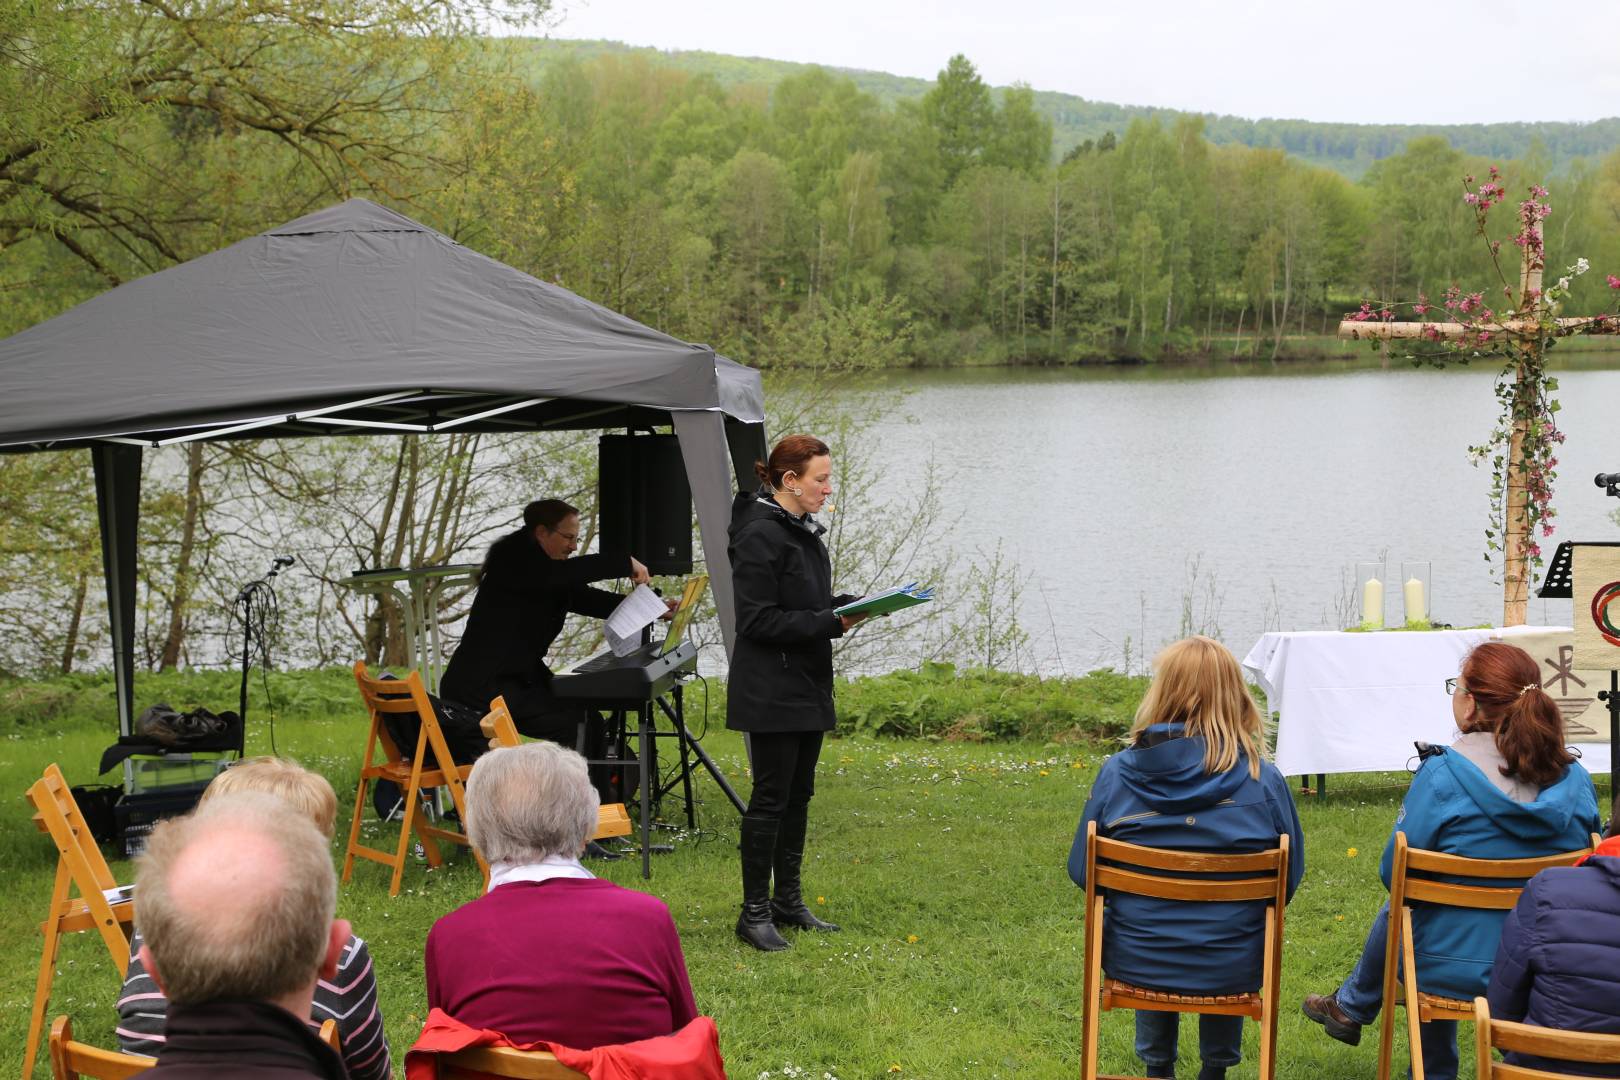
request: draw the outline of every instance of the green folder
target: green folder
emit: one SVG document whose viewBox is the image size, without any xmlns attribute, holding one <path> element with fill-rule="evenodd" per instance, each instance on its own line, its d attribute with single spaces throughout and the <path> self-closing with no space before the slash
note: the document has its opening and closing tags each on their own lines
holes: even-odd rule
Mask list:
<svg viewBox="0 0 1620 1080">
<path fill-rule="evenodd" d="M 870 595 L 834 609 L 834 613 L 841 616 L 850 615 L 886 615 L 899 610 L 929 602 L 933 599 L 933 589 L 920 589 L 913 583 Z"/>
</svg>

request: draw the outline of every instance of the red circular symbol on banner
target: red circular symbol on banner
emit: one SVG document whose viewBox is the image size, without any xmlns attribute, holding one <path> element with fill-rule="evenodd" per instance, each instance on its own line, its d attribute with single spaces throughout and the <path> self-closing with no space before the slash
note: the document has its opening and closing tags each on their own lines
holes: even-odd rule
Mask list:
<svg viewBox="0 0 1620 1080">
<path fill-rule="evenodd" d="M 1591 614 L 1594 625 L 1606 641 L 1611 645 L 1620 646 L 1620 627 L 1610 613 L 1611 606 L 1620 600 L 1620 582 L 1611 582 L 1600 588 L 1594 594 L 1591 605 Z"/>
</svg>

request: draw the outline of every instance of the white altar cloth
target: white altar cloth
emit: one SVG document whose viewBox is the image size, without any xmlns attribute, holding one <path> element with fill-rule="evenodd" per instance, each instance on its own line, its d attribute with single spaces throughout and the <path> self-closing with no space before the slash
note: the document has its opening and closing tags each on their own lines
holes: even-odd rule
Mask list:
<svg viewBox="0 0 1620 1080">
<path fill-rule="evenodd" d="M 1414 740 L 1448 746 L 1457 734 L 1443 680 L 1457 674 L 1462 657 L 1477 644 L 1494 638 L 1512 642 L 1516 636 L 1543 635 L 1553 627 L 1518 627 L 1422 632 L 1270 632 L 1261 637 L 1242 664 L 1263 690 L 1277 721 L 1274 762 L 1285 775 L 1405 770 L 1415 758 Z M 1593 774 L 1610 771 L 1606 724 L 1597 741 L 1578 743 L 1583 765 Z"/>
</svg>

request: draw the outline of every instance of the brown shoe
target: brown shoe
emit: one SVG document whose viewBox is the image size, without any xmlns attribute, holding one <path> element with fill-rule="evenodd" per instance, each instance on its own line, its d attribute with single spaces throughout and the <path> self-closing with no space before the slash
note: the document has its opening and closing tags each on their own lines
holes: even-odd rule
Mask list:
<svg viewBox="0 0 1620 1080">
<path fill-rule="evenodd" d="M 1306 995 L 1302 1005 L 1302 1011 L 1307 1018 L 1321 1025 L 1332 1038 L 1352 1046 L 1359 1045 L 1362 1025 L 1348 1017 L 1341 1008 L 1334 994 L 1318 995 Z"/>
</svg>

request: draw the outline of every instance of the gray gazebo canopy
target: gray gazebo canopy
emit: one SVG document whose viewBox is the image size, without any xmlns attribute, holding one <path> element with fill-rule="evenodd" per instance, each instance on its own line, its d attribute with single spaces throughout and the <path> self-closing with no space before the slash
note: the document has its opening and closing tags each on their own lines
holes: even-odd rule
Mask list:
<svg viewBox="0 0 1620 1080">
<path fill-rule="evenodd" d="M 136 517 L 142 449 L 196 440 L 483 430 L 505 432 L 584 428 L 642 428 L 672 423 L 692 489 L 703 546 L 728 649 L 733 632 L 730 569 L 725 553 L 732 484 L 750 482 L 752 460 L 763 451 L 763 394 L 758 373 L 479 254 L 428 227 L 366 200 L 352 199 L 198 258 L 118 287 L 0 342 L 0 453 L 89 447 L 94 466 L 122 732 L 132 719 Z"/>
</svg>

